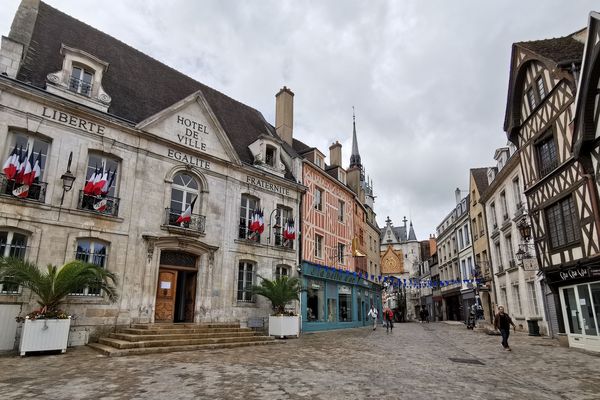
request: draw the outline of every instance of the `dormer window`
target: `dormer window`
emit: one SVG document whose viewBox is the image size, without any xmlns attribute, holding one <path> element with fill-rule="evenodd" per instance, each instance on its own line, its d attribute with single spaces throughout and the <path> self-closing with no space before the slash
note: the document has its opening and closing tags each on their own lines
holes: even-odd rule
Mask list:
<svg viewBox="0 0 600 400">
<path fill-rule="evenodd" d="M 286 168 L 282 160 L 282 154 L 284 154 L 280 142 L 271 136 L 263 134 L 259 136 L 259 139 L 250 144 L 248 147 L 254 159 L 253 165 L 270 173 L 282 177 L 284 176 Z"/>
<path fill-rule="evenodd" d="M 315 163 L 318 167 L 323 168 L 324 168 L 324 161 L 319 155 L 315 155 Z"/>
<path fill-rule="evenodd" d="M 73 66 L 69 82 L 69 90 L 89 97 L 92 91 L 93 73 L 89 70 L 81 67 Z"/>
<path fill-rule="evenodd" d="M 61 70 L 47 74 L 47 90 L 51 93 L 100 111 L 107 112 L 111 102 L 111 98 L 104 90 L 102 84 L 103 78 L 108 69 L 109 64 L 91 54 L 79 49 L 69 47 L 63 44 L 60 51 L 63 58 Z"/>
</svg>

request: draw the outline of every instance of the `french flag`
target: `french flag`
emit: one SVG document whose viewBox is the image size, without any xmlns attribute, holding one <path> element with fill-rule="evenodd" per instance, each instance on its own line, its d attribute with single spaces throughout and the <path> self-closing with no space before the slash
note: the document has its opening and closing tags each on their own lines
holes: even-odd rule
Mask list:
<svg viewBox="0 0 600 400">
<path fill-rule="evenodd" d="M 3 171 L 8 180 L 13 180 L 17 172 L 19 160 L 19 150 L 17 150 L 17 144 L 15 146 L 3 165 Z"/>
<path fill-rule="evenodd" d="M 193 208 L 197 199 L 197 197 L 195 197 L 188 207 L 185 210 L 178 218 L 176 221 L 176 224 L 189 222 L 191 221 L 191 217 L 193 210 Z"/>
<path fill-rule="evenodd" d="M 107 174 L 107 172 L 103 166 L 103 171 L 97 175 L 97 177 L 94 183 L 93 188 L 92 190 L 94 195 L 100 195 L 104 187 L 107 183 L 108 179 L 108 173 L 110 173 L 110 169 Z"/>
<path fill-rule="evenodd" d="M 84 187 L 83 191 L 85 195 L 92 195 L 93 193 L 94 183 L 96 179 L 96 177 L 99 173 L 97 166 L 96 166 L 94 171 L 93 173 L 88 180 L 85 186 Z"/>
</svg>

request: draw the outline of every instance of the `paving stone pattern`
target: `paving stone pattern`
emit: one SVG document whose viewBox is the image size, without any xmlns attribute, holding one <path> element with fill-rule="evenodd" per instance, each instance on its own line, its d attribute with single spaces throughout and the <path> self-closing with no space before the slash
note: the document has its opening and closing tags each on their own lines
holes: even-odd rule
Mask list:
<svg viewBox="0 0 600 400">
<path fill-rule="evenodd" d="M 390 335 L 381 326 L 375 331 L 363 328 L 307 334 L 298 339 L 286 340 L 283 345 L 108 358 L 87 347 L 69 349 L 65 355 L 0 356 L 0 399 L 228 399 L 600 399 L 600 355 L 560 347 L 553 339 L 512 334 L 510 340 L 513 352 L 501 350 L 500 337 L 468 330 L 462 325 L 405 323 L 397 324 Z"/>
</svg>

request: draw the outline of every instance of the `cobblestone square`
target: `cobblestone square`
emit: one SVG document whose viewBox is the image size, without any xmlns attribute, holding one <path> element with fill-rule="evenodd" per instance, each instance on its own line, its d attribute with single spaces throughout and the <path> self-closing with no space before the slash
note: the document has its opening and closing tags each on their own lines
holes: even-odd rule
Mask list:
<svg viewBox="0 0 600 400">
<path fill-rule="evenodd" d="M 403 323 L 397 325 L 390 335 L 380 326 L 373 332 L 369 327 L 309 334 L 274 345 L 232 349 L 111 358 L 103 356 L 86 347 L 73 348 L 63 355 L 8 356 L 0 358 L 0 399 L 238 399 L 522 399 L 596 399 L 600 397 L 598 374 L 600 359 L 598 355 L 561 347 L 555 340 L 518 333 L 511 335 L 512 352 L 502 351 L 499 337 L 467 330 L 464 325 Z"/>
</svg>

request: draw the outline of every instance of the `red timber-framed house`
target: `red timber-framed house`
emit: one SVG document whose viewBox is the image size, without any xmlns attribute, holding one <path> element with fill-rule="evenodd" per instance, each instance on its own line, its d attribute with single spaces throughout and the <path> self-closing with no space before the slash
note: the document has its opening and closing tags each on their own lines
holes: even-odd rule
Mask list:
<svg viewBox="0 0 600 400">
<path fill-rule="evenodd" d="M 284 87 L 276 96 L 277 117 L 276 126 L 278 135 L 302 157 L 301 171 L 303 184 L 306 188 L 302 201 L 300 218 L 301 222 L 301 269 L 303 290 L 301 297 L 302 331 L 313 331 L 356 327 L 368 324 L 367 314 L 371 304 L 381 307 L 380 285 L 374 282 L 375 268 L 369 276 L 367 264 L 364 236 L 361 241 L 360 233 L 365 236 L 367 216 L 375 214 L 360 201 L 361 193 L 353 191 L 349 181 L 352 177 L 352 166 L 347 172 L 342 166 L 342 145 L 337 141 L 330 146 L 329 165 L 325 163 L 325 155 L 315 147 L 311 147 L 293 137 L 293 92 Z M 362 188 L 367 186 L 361 178 Z M 380 233 L 369 234 L 370 238 Z M 372 196 L 372 190 L 366 197 Z"/>
<path fill-rule="evenodd" d="M 587 163 L 573 153 L 575 141 L 571 124 L 575 115 L 575 97 L 577 89 L 577 77 L 584 49 L 585 29 L 565 37 L 513 44 L 506 114 L 504 128 L 510 141 L 520 149 L 525 194 L 527 199 L 529 214 L 519 221 L 521 236 L 519 250 L 524 261 L 535 253 L 545 281 L 543 285 L 545 307 L 552 335 L 566 333 L 572 346 L 598 349 L 597 316 L 590 314 L 592 300 L 588 292 L 572 290 L 594 279 L 591 275 L 597 274 L 597 258 L 600 247 L 598 232 L 597 189 Z M 590 320 L 595 326 L 595 334 L 586 334 L 594 332 Z"/>
</svg>

